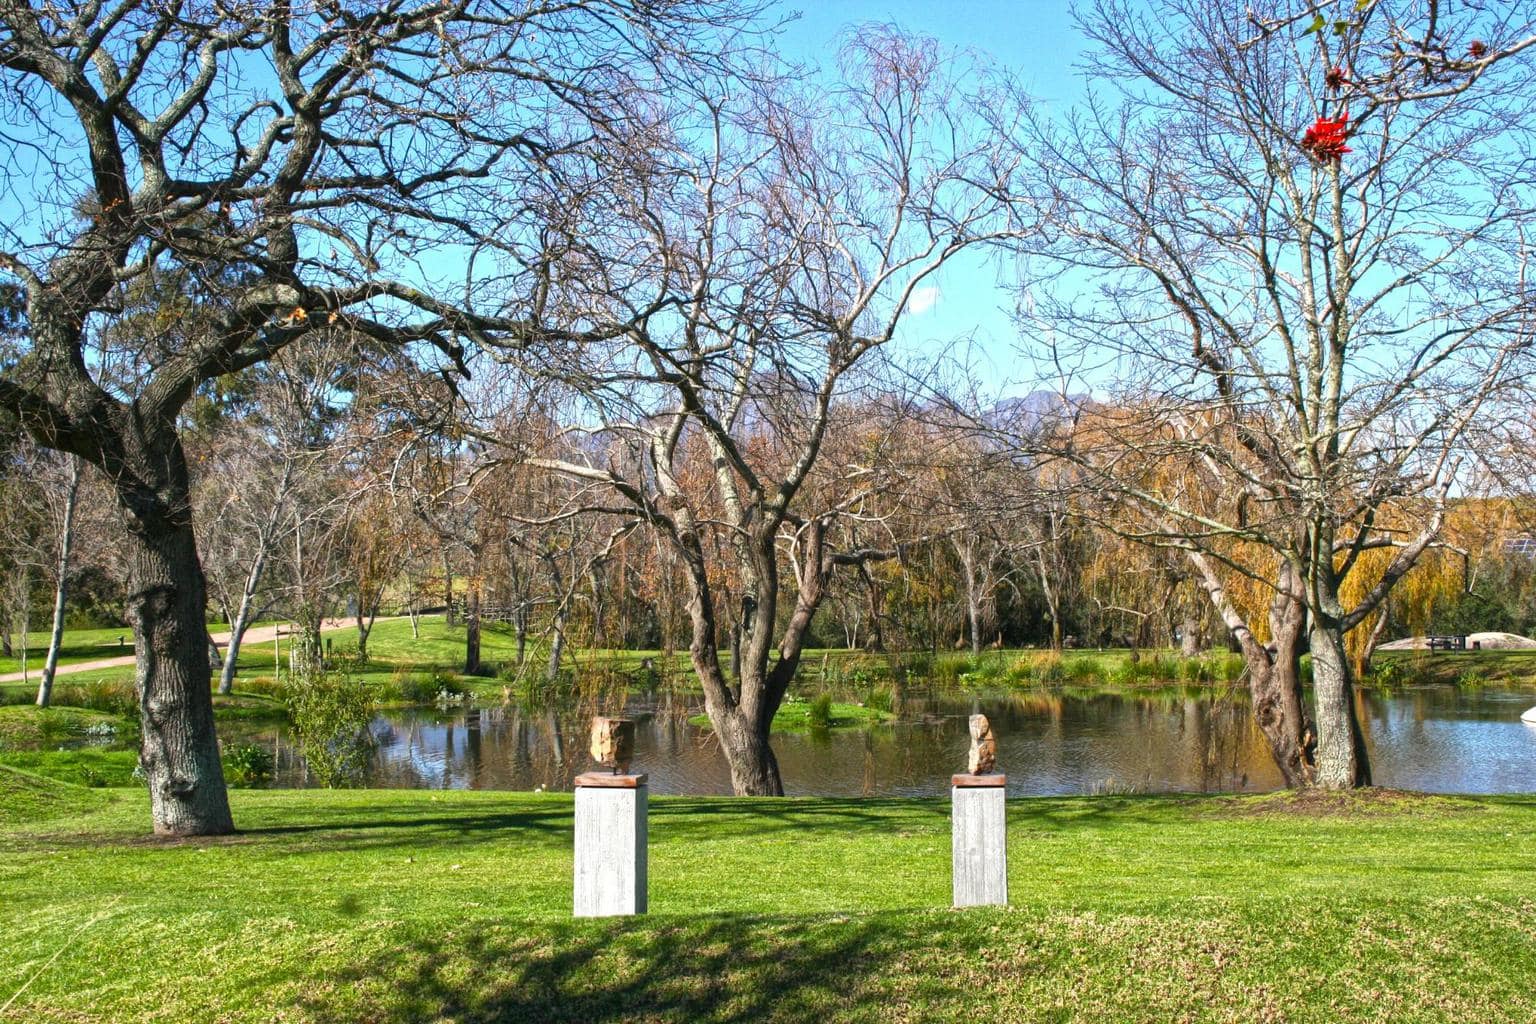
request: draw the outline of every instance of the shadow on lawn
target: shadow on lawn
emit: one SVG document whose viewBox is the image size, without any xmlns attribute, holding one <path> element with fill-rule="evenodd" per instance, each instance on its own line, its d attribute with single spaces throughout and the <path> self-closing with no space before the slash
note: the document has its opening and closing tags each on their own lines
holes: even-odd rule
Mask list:
<svg viewBox="0 0 1536 1024">
<path fill-rule="evenodd" d="M 569 798 L 551 794 L 531 804 L 527 796 L 460 804 L 424 792 L 385 804 L 353 802 L 337 806 L 313 801 L 274 814 L 270 808 L 237 808 L 238 831 L 231 836 L 175 839 L 142 834 L 130 826 L 65 833 L 46 833 L 33 838 L 58 846 L 185 846 L 267 843 L 308 851 L 355 851 L 409 847 L 445 841 L 472 845 L 501 842 L 510 838 L 545 846 L 569 847 L 573 828 L 573 805 Z M 842 798 L 760 799 L 688 797 L 655 799 L 650 803 L 650 833 L 652 845 L 708 841 L 802 839 L 820 834 L 855 839 L 879 835 L 949 832 L 950 805 L 945 798 Z M 1129 824 L 1162 827 L 1181 819 L 1209 803 L 1172 797 L 1117 796 L 1091 800 L 1039 798 L 1008 802 L 1010 828 L 1025 835 L 1121 828 Z"/>
<path fill-rule="evenodd" d="M 337 973 L 300 1005 L 321 1022 L 448 1020 L 458 1022 L 584 1022 L 689 1021 L 726 1022 L 883 1019 L 892 999 L 929 1001 L 944 996 L 948 983 L 930 972 L 922 994 L 903 989 L 899 959 L 921 945 L 920 923 L 909 916 L 870 915 L 851 918 L 708 917 L 658 922 L 571 922 L 529 933 L 522 927 L 501 925 L 461 935 L 418 939 Z"/>
<path fill-rule="evenodd" d="M 805 834 L 806 830 L 829 830 L 842 837 L 859 838 L 911 829 L 949 831 L 950 803 L 944 798 L 847 798 L 763 799 L 687 797 L 653 799 L 649 806 L 649 829 L 652 843 L 770 838 L 777 833 Z M 386 811 L 355 808 L 330 813 L 322 820 L 241 829 L 244 836 L 312 836 L 319 842 L 329 833 L 338 838 L 338 847 L 355 845 L 366 836 L 368 845 L 412 844 L 449 834 L 470 841 L 490 841 L 509 835 L 555 837 L 568 844 L 573 826 L 573 804 L 554 796 L 547 807 L 529 808 L 526 803 L 503 810 L 476 803 L 457 813 L 452 805 L 415 803 Z M 1092 801 L 1033 798 L 1009 803 L 1010 825 L 1044 831 L 1123 826 L 1129 823 L 1166 825 L 1182 812 L 1170 811 L 1170 802 L 1180 798 L 1101 797 Z M 1199 806 L 1199 798 L 1189 798 L 1190 806 Z"/>
</svg>

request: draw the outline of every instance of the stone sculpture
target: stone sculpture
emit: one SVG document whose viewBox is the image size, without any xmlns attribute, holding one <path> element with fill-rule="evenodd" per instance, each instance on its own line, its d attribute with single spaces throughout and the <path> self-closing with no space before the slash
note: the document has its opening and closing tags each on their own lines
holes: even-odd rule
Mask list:
<svg viewBox="0 0 1536 1024">
<path fill-rule="evenodd" d="M 969 725 L 971 740 L 968 764 L 968 772 L 973 775 L 989 774 L 995 771 L 996 763 L 996 743 L 987 717 L 981 713 L 970 716 Z"/>
<path fill-rule="evenodd" d="M 614 774 L 627 774 L 633 757 L 634 745 L 634 722 L 628 719 L 597 716 L 593 719 L 590 748 L 590 754 L 599 766 L 610 769 Z"/>
</svg>

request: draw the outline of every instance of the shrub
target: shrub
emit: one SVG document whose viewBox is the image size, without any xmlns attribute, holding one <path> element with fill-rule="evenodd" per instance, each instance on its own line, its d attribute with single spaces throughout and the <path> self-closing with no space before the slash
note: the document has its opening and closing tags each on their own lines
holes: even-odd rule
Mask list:
<svg viewBox="0 0 1536 1024">
<path fill-rule="evenodd" d="M 1067 678 L 1061 655 L 1053 651 L 1041 651 L 1023 655 L 1014 660 L 1009 673 L 1013 680 L 1017 682 L 1051 684 L 1060 682 Z"/>
<path fill-rule="evenodd" d="M 1096 683 L 1104 681 L 1106 677 L 1106 671 L 1103 662 L 1099 657 L 1076 657 L 1062 662 L 1062 671 L 1066 680 L 1075 683 Z"/>
<path fill-rule="evenodd" d="M 73 731 L 71 721 L 53 709 L 38 709 L 35 720 L 38 742 L 42 747 L 52 747 L 68 737 Z"/>
<path fill-rule="evenodd" d="M 892 689 L 885 687 L 877 687 L 870 690 L 865 701 L 865 706 L 873 712 L 884 714 L 892 713 L 894 699 Z"/>
<path fill-rule="evenodd" d="M 877 655 L 860 653 L 839 657 L 831 657 L 827 662 L 827 672 L 822 681 L 823 685 L 841 685 L 857 689 L 866 687 L 878 681 L 889 678 L 892 668 L 886 659 Z"/>
<path fill-rule="evenodd" d="M 437 693 L 431 673 L 402 670 L 395 673 L 392 683 L 395 691 L 401 700 L 414 704 L 427 704 L 433 701 Z"/>
<path fill-rule="evenodd" d="M 651 691 L 657 689 L 662 682 L 661 675 L 649 658 L 643 664 L 630 673 L 630 683 L 644 691 Z"/>
<path fill-rule="evenodd" d="M 470 692 L 453 672 L 444 668 L 434 668 L 429 670 L 405 670 L 397 671 L 392 681 L 393 687 L 403 701 L 415 704 L 430 704 L 438 701 L 459 699 Z"/>
<path fill-rule="evenodd" d="M 128 717 L 137 716 L 139 708 L 134 685 L 130 682 L 116 682 L 99 679 L 81 686 L 77 685 L 57 688 L 54 697 L 55 703 L 85 708 Z"/>
<path fill-rule="evenodd" d="M 812 728 L 828 728 L 831 724 L 832 699 L 831 694 L 823 692 L 815 697 L 809 702 L 808 713 L 808 722 Z"/>
<path fill-rule="evenodd" d="M 245 692 L 278 700 L 284 700 L 286 695 L 286 688 L 281 679 L 266 675 L 247 677 L 241 676 L 238 680 L 239 689 Z"/>
<path fill-rule="evenodd" d="M 366 776 L 374 745 L 369 726 L 374 715 L 376 700 L 373 690 L 366 682 L 355 677 L 352 663 L 338 662 L 328 669 L 311 664 L 293 673 L 288 682 L 286 704 L 309 773 L 319 785 L 330 788 L 360 784 Z"/>
<path fill-rule="evenodd" d="M 226 749 L 223 754 L 223 768 L 226 781 L 232 786 L 246 788 L 257 788 L 267 785 L 272 779 L 275 766 L 273 755 L 265 748 L 256 744 L 239 744 Z"/>
</svg>

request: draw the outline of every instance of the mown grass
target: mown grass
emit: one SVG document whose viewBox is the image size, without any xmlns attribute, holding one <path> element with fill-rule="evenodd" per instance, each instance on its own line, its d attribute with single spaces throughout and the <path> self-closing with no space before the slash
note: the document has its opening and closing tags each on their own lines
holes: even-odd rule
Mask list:
<svg viewBox="0 0 1536 1024">
<path fill-rule="evenodd" d="M 1453 684 L 1467 687 L 1493 685 L 1526 686 L 1536 682 L 1536 650 L 1483 650 L 1479 651 L 1381 651 L 1373 656 L 1372 683 L 1388 687 L 1403 685 L 1442 685 Z"/>
<path fill-rule="evenodd" d="M 66 631 L 60 651 L 60 664 L 64 665 L 125 655 L 131 656 L 134 652 L 134 637 L 131 629 L 125 626 Z M 35 672 L 40 672 L 45 662 L 50 635 L 47 631 L 28 632 L 26 666 Z M 0 657 L 0 675 L 22 671 L 23 666 L 20 654 L 20 636 L 12 635 L 14 657 Z"/>
<path fill-rule="evenodd" d="M 98 628 L 66 630 L 61 644 L 59 665 L 68 665 L 122 656 L 132 656 L 134 652 L 134 636 L 131 628 L 125 625 Z M 40 672 L 44 664 L 51 635 L 47 630 L 34 630 L 27 633 L 27 652 L 26 667 L 34 672 Z M 0 675 L 23 671 L 23 667 L 20 651 L 20 635 L 12 634 L 13 657 L 0 657 Z M 216 634 L 228 632 L 228 624 L 216 621 L 209 624 L 210 632 Z M 264 622 L 253 625 L 268 625 Z"/>
<path fill-rule="evenodd" d="M 949 820 L 946 800 L 759 800 L 654 798 L 650 818 L 651 914 L 640 919 L 570 920 L 571 802 L 569 795 L 400 791 L 241 791 L 231 794 L 241 835 L 171 843 L 146 837 L 143 793 L 82 790 L 0 769 L 0 921 L 8 955 L 0 959 L 0 1004 L 28 986 L 0 1018 L 9 1021 L 919 1021 L 1530 1021 L 1536 1012 L 1528 971 L 1536 960 L 1536 799 L 1363 796 L 1320 802 L 1283 797 L 1030 799 L 1009 802 L 1011 907 L 949 911 Z"/>
</svg>

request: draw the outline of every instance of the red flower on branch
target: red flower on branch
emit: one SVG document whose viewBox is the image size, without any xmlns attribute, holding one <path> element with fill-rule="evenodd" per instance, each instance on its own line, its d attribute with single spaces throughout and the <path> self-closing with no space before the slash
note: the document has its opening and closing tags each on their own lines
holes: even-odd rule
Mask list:
<svg viewBox="0 0 1536 1024">
<path fill-rule="evenodd" d="M 1307 129 L 1300 144 L 1318 161 L 1339 161 L 1343 155 L 1352 151 L 1345 143 L 1347 133 L 1348 115 L 1347 111 L 1334 119 L 1319 117 L 1313 126 Z"/>
<path fill-rule="evenodd" d="M 1326 87 L 1330 90 L 1336 92 L 1340 90 L 1344 85 L 1349 83 L 1344 70 L 1341 66 L 1336 66 L 1326 72 L 1324 78 Z"/>
</svg>

